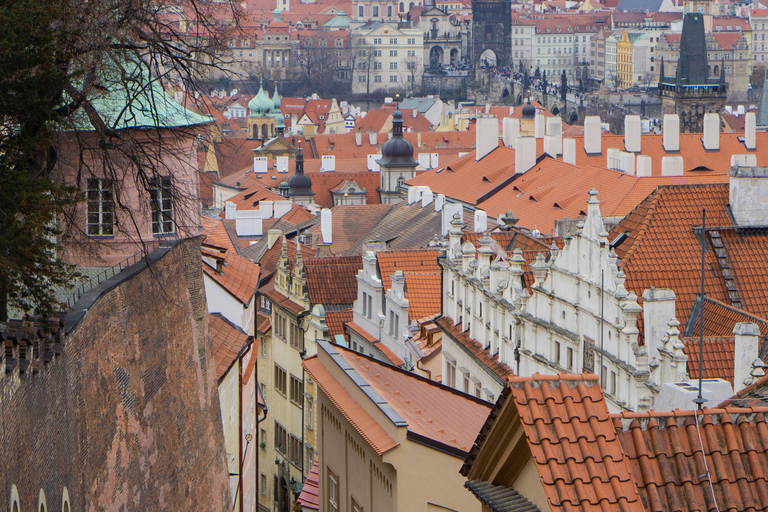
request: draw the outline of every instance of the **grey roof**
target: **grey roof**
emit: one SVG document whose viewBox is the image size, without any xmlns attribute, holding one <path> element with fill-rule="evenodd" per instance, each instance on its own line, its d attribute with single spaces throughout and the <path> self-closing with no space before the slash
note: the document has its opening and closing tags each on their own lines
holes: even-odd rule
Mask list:
<svg viewBox="0 0 768 512">
<path fill-rule="evenodd" d="M 410 97 L 402 101 L 398 106 L 402 109 L 416 109 L 419 113 L 424 114 L 435 104 L 436 100 L 435 98 L 423 97 Z"/>
<path fill-rule="evenodd" d="M 757 110 L 756 119 L 756 126 L 768 126 L 768 80 L 766 80 L 763 85 L 761 96 L 758 106 Z"/>
<path fill-rule="evenodd" d="M 475 480 L 465 482 L 465 486 L 485 505 L 493 512 L 540 512 L 540 509 L 517 491 L 511 487 L 503 485 L 493 485 L 487 482 Z"/>
<path fill-rule="evenodd" d="M 658 12 L 662 4 L 663 0 L 619 0 L 616 9 L 622 11 Z"/>
</svg>

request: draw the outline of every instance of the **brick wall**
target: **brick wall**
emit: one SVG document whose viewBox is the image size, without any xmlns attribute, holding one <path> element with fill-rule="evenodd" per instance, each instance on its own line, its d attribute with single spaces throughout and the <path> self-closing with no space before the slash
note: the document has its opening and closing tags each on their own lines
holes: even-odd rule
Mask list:
<svg viewBox="0 0 768 512">
<path fill-rule="evenodd" d="M 41 488 L 45 494 L 48 512 L 62 510 L 62 488 L 68 488 L 71 510 L 177 510 L 224 511 L 230 499 L 224 444 L 207 319 L 198 240 L 192 239 L 180 243 L 153 265 L 101 296 L 67 337 L 63 353 L 35 373 L 0 375 L 0 510 L 10 510 L 11 485 L 18 487 L 21 512 L 39 510 L 38 499 Z"/>
</svg>

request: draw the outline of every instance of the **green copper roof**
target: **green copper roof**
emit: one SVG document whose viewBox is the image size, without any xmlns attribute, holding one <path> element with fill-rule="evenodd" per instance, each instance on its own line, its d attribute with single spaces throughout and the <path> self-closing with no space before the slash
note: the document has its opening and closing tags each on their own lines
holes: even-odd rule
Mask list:
<svg viewBox="0 0 768 512">
<path fill-rule="evenodd" d="M 348 28 L 351 23 L 351 19 L 346 12 L 342 10 L 333 18 L 322 24 L 324 28 Z"/>
<path fill-rule="evenodd" d="M 198 114 L 186 108 L 174 100 L 163 88 L 158 80 L 151 78 L 146 65 L 127 60 L 119 64 L 114 62 L 106 66 L 104 72 L 98 81 L 98 88 L 94 88 L 90 96 L 91 103 L 109 128 L 117 130 L 132 128 L 169 128 L 191 126 L 213 122 L 213 117 Z M 81 109 L 75 113 L 74 120 L 75 128 L 82 130 L 93 130 L 93 127 L 84 111 Z"/>
</svg>

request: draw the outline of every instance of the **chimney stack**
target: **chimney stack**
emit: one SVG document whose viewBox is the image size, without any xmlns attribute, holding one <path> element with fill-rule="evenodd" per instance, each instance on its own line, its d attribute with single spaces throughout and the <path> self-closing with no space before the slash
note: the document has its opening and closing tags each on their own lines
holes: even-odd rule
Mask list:
<svg viewBox="0 0 768 512">
<path fill-rule="evenodd" d="M 745 146 L 748 150 L 752 150 L 756 149 L 756 116 L 754 112 L 748 112 L 745 117 L 745 138 L 744 142 Z"/>
<path fill-rule="evenodd" d="M 624 137 L 625 149 L 628 152 L 639 153 L 641 150 L 641 119 L 639 115 L 627 115 L 625 118 L 625 133 Z"/>
<path fill-rule="evenodd" d="M 373 132 L 369 132 L 369 145 L 374 146 L 378 145 L 377 144 L 377 133 L 372 131 Z"/>
<path fill-rule="evenodd" d="M 504 118 L 502 122 L 503 126 L 502 135 L 503 142 L 506 147 L 515 148 L 515 141 L 520 135 L 520 120 L 515 118 Z"/>
<path fill-rule="evenodd" d="M 704 120 L 703 143 L 705 150 L 711 151 L 715 150 L 719 150 L 720 122 L 719 114 L 715 113 L 706 113 L 704 116 Z"/>
<path fill-rule="evenodd" d="M 606 151 L 606 168 L 614 170 L 620 170 L 620 155 L 621 151 L 617 148 L 609 147 Z"/>
<path fill-rule="evenodd" d="M 355 142 L 357 146 L 361 146 L 362 144 L 362 133 L 360 130 L 356 130 L 358 131 L 355 131 Z"/>
<path fill-rule="evenodd" d="M 635 175 L 635 154 L 630 152 L 620 152 L 619 159 L 619 169 L 629 175 Z"/>
<path fill-rule="evenodd" d="M 515 173 L 520 174 L 524 173 L 531 169 L 536 163 L 537 156 L 536 153 L 536 139 L 533 137 L 518 137 L 516 142 L 515 157 Z"/>
<path fill-rule="evenodd" d="M 601 141 L 602 129 L 601 124 L 601 120 L 599 116 L 587 116 L 584 121 L 584 149 L 587 154 L 602 154 Z"/>
<path fill-rule="evenodd" d="M 323 244 L 332 244 L 332 210 L 325 208 L 323 208 L 320 213 L 321 217 L 321 235 Z"/>
<path fill-rule="evenodd" d="M 562 144 L 562 120 L 558 117 L 552 117 L 550 118 L 546 118 L 546 134 L 544 139 L 545 151 L 552 156 L 555 157 L 563 153 Z M 550 151 L 546 151 L 547 147 Z"/>
<path fill-rule="evenodd" d="M 230 201 L 225 201 L 225 220 L 232 220 L 236 219 L 237 208 L 236 204 Z"/>
<path fill-rule="evenodd" d="M 759 359 L 760 348 L 759 341 L 760 331 L 756 323 L 746 322 L 735 324 L 733 331 L 734 337 L 734 386 L 733 390 L 735 394 L 746 386 L 745 381 L 749 382 L 752 365 L 755 359 Z"/>
<path fill-rule="evenodd" d="M 768 210 L 765 206 L 768 202 L 768 167 L 731 167 L 729 171 L 729 201 L 734 219 L 739 226 L 763 226 L 768 225 Z"/>
<path fill-rule="evenodd" d="M 665 150 L 669 152 L 674 151 L 679 151 L 679 116 L 676 114 L 666 114 L 663 118 L 663 146 Z"/>
<path fill-rule="evenodd" d="M 652 160 L 650 156 L 646 155 L 638 155 L 636 161 L 636 177 L 648 177 L 652 176 Z"/>
<path fill-rule="evenodd" d="M 322 155 L 322 167 L 324 172 L 334 171 L 336 170 L 335 165 L 335 155 Z"/>
<path fill-rule="evenodd" d="M 491 117 L 485 118 L 477 118 L 476 129 L 476 161 L 480 160 L 485 156 L 498 147 L 498 119 Z"/>
<path fill-rule="evenodd" d="M 537 139 L 541 139 L 545 136 L 546 124 L 546 118 L 544 115 L 537 111 L 534 118 L 534 137 Z"/>
<path fill-rule="evenodd" d="M 663 156 L 661 164 L 661 176 L 683 176 L 684 162 L 682 156 L 677 155 L 675 156 Z"/>
<path fill-rule="evenodd" d="M 479 209 L 474 211 L 474 224 L 473 231 L 481 233 L 487 231 L 487 215 L 485 211 Z"/>
<path fill-rule="evenodd" d="M 563 160 L 564 162 L 572 165 L 576 165 L 576 142 L 574 138 L 564 138 L 563 141 Z"/>
<path fill-rule="evenodd" d="M 668 322 L 675 317 L 675 308 L 676 298 L 674 293 L 671 289 L 651 288 L 645 290 L 642 295 L 643 303 L 642 302 L 644 324 L 645 344 L 649 358 L 655 356 L 658 348 L 662 346 L 661 340 L 667 332 L 668 326 Z"/>
<path fill-rule="evenodd" d="M 277 240 L 279 240 L 282 235 L 282 231 L 279 229 L 270 229 L 267 233 L 267 241 L 268 249 L 272 248 Z"/>
</svg>

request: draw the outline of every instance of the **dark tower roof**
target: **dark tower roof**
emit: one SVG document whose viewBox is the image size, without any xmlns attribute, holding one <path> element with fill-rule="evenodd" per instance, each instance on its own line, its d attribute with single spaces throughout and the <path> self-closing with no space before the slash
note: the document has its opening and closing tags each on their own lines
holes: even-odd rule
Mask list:
<svg viewBox="0 0 768 512">
<path fill-rule="evenodd" d="M 529 101 L 523 106 L 522 111 L 522 117 L 525 118 L 534 118 L 536 113 L 536 108 L 531 104 L 529 99 Z"/>
<path fill-rule="evenodd" d="M 418 162 L 413 159 L 413 145 L 403 137 L 403 121 L 402 114 L 398 106 L 393 115 L 393 137 L 383 144 L 382 149 L 382 158 L 377 162 L 381 165 L 392 167 L 400 166 L 411 167 L 417 166 Z"/>
<path fill-rule="evenodd" d="M 708 70 L 706 40 L 704 22 L 704 14 L 696 12 L 690 12 L 685 14 L 680 44 L 680 53 L 675 80 L 675 85 L 704 85 L 708 84 L 707 75 Z"/>
<path fill-rule="evenodd" d="M 312 180 L 305 174 L 303 169 L 304 159 L 302 151 L 300 147 L 295 159 L 296 165 L 295 174 L 288 180 L 289 190 L 289 196 L 295 196 L 299 195 L 303 196 L 316 194 L 312 190 Z"/>
</svg>

